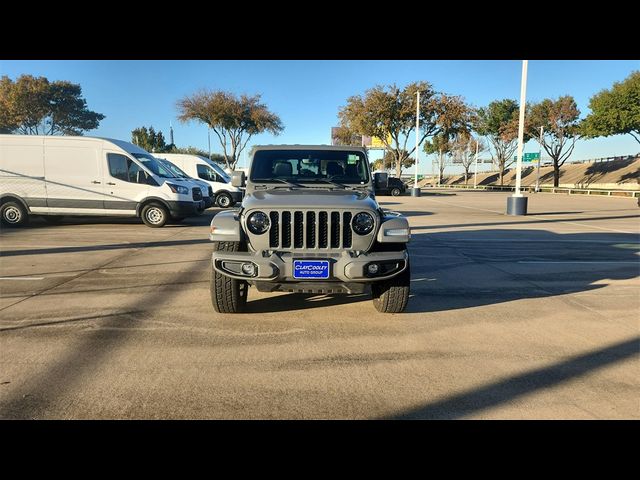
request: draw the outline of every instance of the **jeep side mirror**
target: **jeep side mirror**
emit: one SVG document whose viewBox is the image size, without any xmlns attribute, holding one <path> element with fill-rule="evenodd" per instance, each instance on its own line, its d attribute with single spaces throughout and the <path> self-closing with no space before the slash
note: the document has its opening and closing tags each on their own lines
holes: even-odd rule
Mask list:
<svg viewBox="0 0 640 480">
<path fill-rule="evenodd" d="M 375 188 L 382 189 L 386 189 L 388 186 L 388 173 L 379 172 L 374 174 L 374 184 Z"/>
<path fill-rule="evenodd" d="M 245 178 L 245 172 L 243 171 L 236 171 L 232 172 L 231 182 L 232 186 L 237 187 L 244 187 L 246 183 Z"/>
</svg>

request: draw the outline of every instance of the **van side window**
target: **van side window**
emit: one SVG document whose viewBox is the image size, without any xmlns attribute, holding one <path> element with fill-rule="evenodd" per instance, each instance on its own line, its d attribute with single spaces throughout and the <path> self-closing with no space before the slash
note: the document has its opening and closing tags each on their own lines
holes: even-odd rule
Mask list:
<svg viewBox="0 0 640 480">
<path fill-rule="evenodd" d="M 132 183 L 139 183 L 143 184 L 146 183 L 147 176 L 145 171 L 129 158 L 120 154 L 108 153 L 107 156 L 109 167 L 109 171 L 111 176 L 120 180 Z"/>
<path fill-rule="evenodd" d="M 197 169 L 198 177 L 205 180 L 214 182 L 221 181 L 217 177 L 216 173 L 211 168 L 206 165 L 198 164 Z"/>
</svg>

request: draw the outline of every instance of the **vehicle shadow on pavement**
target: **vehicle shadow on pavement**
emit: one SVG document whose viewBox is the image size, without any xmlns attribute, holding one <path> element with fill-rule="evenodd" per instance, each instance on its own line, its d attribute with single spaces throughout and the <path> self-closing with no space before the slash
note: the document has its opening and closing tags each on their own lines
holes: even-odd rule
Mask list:
<svg viewBox="0 0 640 480">
<path fill-rule="evenodd" d="M 343 305 L 371 300 L 371 295 L 367 293 L 359 294 L 338 294 L 334 295 L 291 293 L 284 295 L 269 296 L 269 297 L 252 300 L 250 293 L 245 312 L 248 313 L 262 313 L 285 312 L 338 305 Z"/>
<path fill-rule="evenodd" d="M 411 292 L 407 312 L 435 312 L 471 308 L 530 298 L 543 298 L 603 288 L 611 281 L 634 279 L 640 275 L 640 235 L 620 233 L 584 233 L 560 234 L 543 230 L 493 230 L 462 230 L 414 235 L 409 249 L 412 272 Z"/>
<path fill-rule="evenodd" d="M 4 233 L 15 232 L 19 232 L 24 229 L 47 228 L 53 228 L 72 225 L 144 225 L 141 219 L 136 217 L 119 217 L 97 216 L 64 216 L 61 220 L 51 223 L 42 216 L 32 216 L 27 224 L 19 228 L 1 227 L 0 230 Z M 188 217 L 180 221 L 169 220 L 163 228 L 175 228 L 193 226 L 208 226 L 215 215 L 222 209 L 212 208 L 207 210 L 198 216 Z"/>
<path fill-rule="evenodd" d="M 498 406 L 512 401 L 535 391 L 548 389 L 594 371 L 639 355 L 640 347 L 640 337 L 636 337 L 599 349 L 575 356 L 547 367 L 536 369 L 485 385 L 443 398 L 385 418 L 398 420 L 409 419 L 456 419 Z"/>
<path fill-rule="evenodd" d="M 156 241 L 123 243 L 98 245 L 72 246 L 68 247 L 58 247 L 18 250 L 4 250 L 0 251 L 0 257 L 6 257 L 32 255 L 84 252 L 127 249 L 177 246 L 183 246 L 210 243 L 210 239 L 203 239 L 167 240 Z"/>
</svg>

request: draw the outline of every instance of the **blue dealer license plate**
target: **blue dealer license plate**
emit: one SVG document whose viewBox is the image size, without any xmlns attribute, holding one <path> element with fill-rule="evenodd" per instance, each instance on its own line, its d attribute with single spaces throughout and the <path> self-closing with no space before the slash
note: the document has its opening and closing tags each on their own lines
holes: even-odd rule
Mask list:
<svg viewBox="0 0 640 480">
<path fill-rule="evenodd" d="M 330 265 L 328 260 L 294 260 L 293 265 L 293 277 L 297 279 L 328 279 L 329 275 Z"/>
</svg>

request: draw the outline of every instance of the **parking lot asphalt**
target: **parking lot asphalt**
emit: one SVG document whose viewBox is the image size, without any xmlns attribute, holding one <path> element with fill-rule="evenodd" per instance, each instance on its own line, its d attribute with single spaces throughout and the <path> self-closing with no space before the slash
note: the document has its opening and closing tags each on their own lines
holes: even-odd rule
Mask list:
<svg viewBox="0 0 640 480">
<path fill-rule="evenodd" d="M 201 217 L 153 230 L 134 219 L 70 219 L 55 227 L 35 218 L 25 229 L 3 229 L 0 235 L 0 418 L 109 419 L 113 418 L 348 419 L 478 418 L 599 419 L 640 418 L 640 212 L 635 199 L 529 194 L 529 216 L 504 216 L 507 193 L 425 190 L 422 197 L 378 197 L 383 207 L 405 213 L 411 224 L 412 293 L 406 313 L 393 315 L 377 313 L 368 295 L 336 296 L 249 292 L 248 314 L 216 315 L 209 301 L 210 253 L 208 225 L 215 208 Z"/>
</svg>

